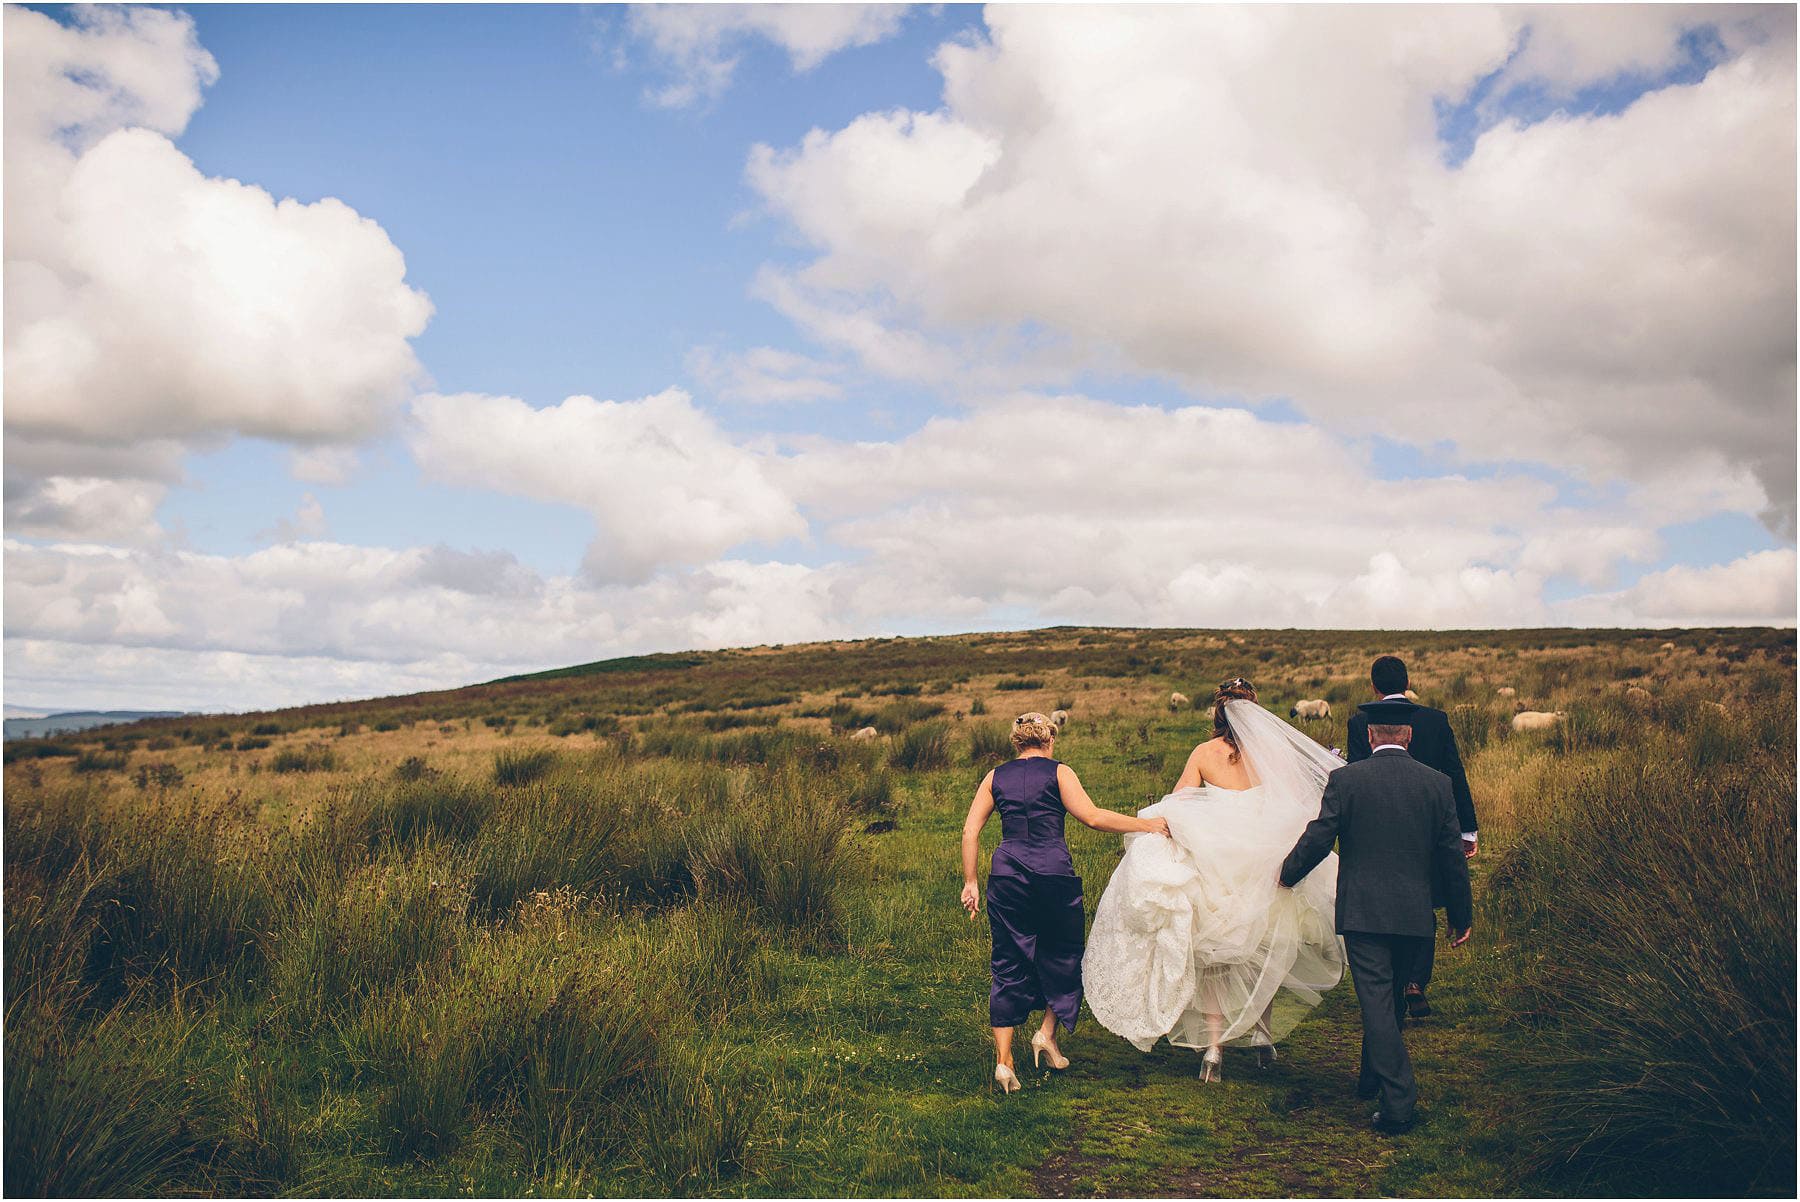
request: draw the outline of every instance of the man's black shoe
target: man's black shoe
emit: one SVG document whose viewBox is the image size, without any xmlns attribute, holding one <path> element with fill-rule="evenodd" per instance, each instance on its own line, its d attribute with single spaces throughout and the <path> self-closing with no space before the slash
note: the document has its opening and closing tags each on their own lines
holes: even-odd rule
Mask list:
<svg viewBox="0 0 1800 1202">
<path fill-rule="evenodd" d="M 1376 1132 L 1391 1136 L 1403 1135 L 1409 1132 L 1417 1125 L 1417 1115 L 1403 1122 L 1393 1122 L 1385 1119 L 1381 1112 L 1377 1110 L 1372 1117 L 1371 1125 Z"/>
<path fill-rule="evenodd" d="M 1405 998 L 1408 1015 L 1415 1020 L 1432 1015 L 1432 1010 L 1421 987 L 1416 984 L 1409 984 L 1405 991 Z"/>
</svg>

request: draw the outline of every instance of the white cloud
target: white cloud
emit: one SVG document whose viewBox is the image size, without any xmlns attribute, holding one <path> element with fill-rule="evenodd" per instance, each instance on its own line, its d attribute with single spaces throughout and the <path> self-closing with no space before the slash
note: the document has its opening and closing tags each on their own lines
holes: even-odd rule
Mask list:
<svg viewBox="0 0 1800 1202">
<path fill-rule="evenodd" d="M 1561 620 L 1574 624 L 1645 626 L 1713 626 L 1747 624 L 1789 625 L 1794 622 L 1796 610 L 1796 555 L 1791 547 L 1753 553 L 1725 564 L 1702 567 L 1678 565 L 1644 576 L 1628 589 L 1571 600 L 1558 606 Z"/>
<path fill-rule="evenodd" d="M 842 374 L 842 365 L 763 345 L 741 353 L 722 353 L 709 347 L 697 347 L 688 355 L 687 369 L 715 395 L 722 399 L 755 404 L 786 404 L 842 398 L 844 389 L 832 378 Z"/>
<path fill-rule="evenodd" d="M 757 37 L 786 51 L 794 72 L 808 72 L 836 52 L 881 41 L 897 32 L 908 10 L 904 4 L 791 4 L 647 4 L 630 6 L 625 14 L 629 32 L 645 47 L 669 77 L 668 83 L 648 93 L 654 104 L 677 109 L 715 100 L 729 88 L 744 44 Z"/>
<path fill-rule="evenodd" d="M 359 466 L 360 456 L 356 448 L 348 446 L 321 446 L 297 449 L 290 453 L 290 472 L 296 480 L 309 483 L 335 485 L 348 482 Z"/>
<path fill-rule="evenodd" d="M 701 563 L 744 543 L 773 542 L 805 535 L 805 526 L 790 500 L 770 482 L 763 457 L 733 443 L 678 389 L 635 401 L 613 402 L 578 396 L 539 410 L 518 399 L 470 394 L 421 396 L 413 404 L 412 451 L 427 474 L 445 481 L 575 506 L 589 511 L 596 523 L 596 538 L 587 555 L 586 569 L 597 582 L 638 582 L 665 567 Z"/>
<path fill-rule="evenodd" d="M 169 459 L 243 434 L 309 446 L 349 443 L 377 432 L 390 421 L 421 371 L 408 341 L 423 329 L 432 309 L 424 294 L 406 286 L 404 259 L 379 226 L 333 198 L 302 205 L 237 181 L 203 176 L 169 139 L 184 127 L 218 68 L 195 41 L 189 18 L 153 9 L 80 9 L 68 26 L 16 5 L 6 10 L 5 372 L 9 529 L 46 528 L 34 515 L 56 508 L 71 522 L 82 512 L 59 502 L 77 488 L 97 497 L 100 482 L 167 478 Z M 117 506 L 100 507 L 88 537 L 116 533 Z M 82 468 L 96 453 L 112 455 L 115 471 L 102 475 Z M 154 461 L 148 469 L 129 462 L 141 455 Z"/>
<path fill-rule="evenodd" d="M 322 540 L 327 536 L 328 528 L 323 506 L 311 492 L 303 493 L 295 515 L 278 520 L 273 527 L 258 533 L 257 539 L 277 543 L 291 543 Z"/>
<path fill-rule="evenodd" d="M 541 412 L 505 398 L 424 398 L 420 404 L 420 457 L 455 479 L 588 508 L 603 528 L 601 546 L 629 546 L 638 574 L 541 576 L 502 551 L 359 547 L 295 540 L 245 555 L 7 542 L 8 694 L 49 701 L 103 695 L 162 705 L 253 705 L 450 686 L 514 672 L 651 650 L 1059 623 L 1397 628 L 1794 621 L 1793 552 L 1766 552 L 1722 568 L 1661 570 L 1627 588 L 1551 604 L 1544 597 L 1550 579 L 1584 572 L 1591 581 L 1662 552 L 1657 539 L 1614 512 L 1566 510 L 1548 484 L 1529 478 L 1376 480 L 1365 451 L 1310 425 L 1266 421 L 1239 409 L 1127 407 L 1080 397 L 1010 396 L 965 416 L 940 418 L 894 442 L 858 443 L 812 438 L 752 451 L 726 440 L 679 392 L 618 405 L 577 398 Z M 752 560 L 736 545 L 810 530 L 816 531 L 819 564 Z M 762 498 L 721 526 L 717 506 L 748 495 Z"/>
<path fill-rule="evenodd" d="M 1328 426 L 1431 444 L 1448 438 L 1474 459 L 1532 459 L 1702 504 L 1768 511 L 1772 524 L 1791 530 L 1794 483 L 1794 65 L 1791 11 L 1721 12 L 1732 57 L 1697 84 L 1653 91 L 1616 116 L 1567 116 L 1488 129 L 1462 166 L 1445 165 L 1433 104 L 1460 100 L 1477 80 L 1499 69 L 1557 91 L 1667 64 L 1693 11 L 1442 8 L 1156 6 L 1109 8 L 994 6 L 987 40 L 939 47 L 945 105 L 936 113 L 873 112 L 785 151 L 757 147 L 746 173 L 769 207 L 819 251 L 805 269 L 764 276 L 762 292 L 811 334 L 895 378 L 953 381 L 967 374 L 957 348 L 975 332 L 1011 329 L 1059 334 L 1073 353 L 1179 379 L 1206 396 L 1285 397 Z M 1529 20 L 1536 37 L 1511 58 Z"/>
</svg>

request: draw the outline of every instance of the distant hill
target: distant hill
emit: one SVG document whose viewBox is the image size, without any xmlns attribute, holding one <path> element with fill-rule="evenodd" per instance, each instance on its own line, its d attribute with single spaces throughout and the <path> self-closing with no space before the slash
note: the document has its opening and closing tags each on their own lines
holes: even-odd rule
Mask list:
<svg viewBox="0 0 1800 1202">
<path fill-rule="evenodd" d="M 153 718 L 183 717 L 184 711 L 143 711 L 115 710 L 111 711 L 77 711 L 54 713 L 42 716 L 16 717 L 9 716 L 4 719 L 4 738 L 8 740 L 19 738 L 36 738 Z"/>
</svg>

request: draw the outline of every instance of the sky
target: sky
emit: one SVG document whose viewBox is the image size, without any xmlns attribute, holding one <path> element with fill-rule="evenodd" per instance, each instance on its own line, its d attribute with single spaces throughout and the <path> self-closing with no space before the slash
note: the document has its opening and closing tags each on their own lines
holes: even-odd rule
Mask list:
<svg viewBox="0 0 1800 1202">
<path fill-rule="evenodd" d="M 330 6 L 32 7 L 5 9 L 5 698 L 13 706 L 245 709 L 405 692 L 647 651 L 1054 625 L 1393 628 L 1795 623 L 1795 50 L 1792 6 Z"/>
</svg>

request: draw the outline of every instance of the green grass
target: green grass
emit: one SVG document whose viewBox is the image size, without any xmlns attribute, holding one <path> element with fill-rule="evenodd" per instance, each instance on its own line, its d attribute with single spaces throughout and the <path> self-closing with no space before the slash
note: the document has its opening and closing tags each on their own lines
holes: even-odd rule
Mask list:
<svg viewBox="0 0 1800 1202">
<path fill-rule="evenodd" d="M 8 1193 L 968 1195 L 1120 1194 L 1418 1196 L 1791 1191 L 1793 1176 L 1793 697 L 1791 633 L 1685 632 L 1677 669 L 1652 634 L 1079 631 L 668 657 L 354 706 L 152 724 L 182 774 L 151 790 L 123 772 L 74 772 L 77 757 L 127 753 L 73 737 L 6 769 L 7 1181 Z M 1062 1075 L 1022 1066 L 1023 1093 L 991 1091 L 986 928 L 958 908 L 957 838 L 975 782 L 1006 751 L 1004 725 L 958 714 L 970 679 L 1024 679 L 1079 712 L 1056 749 L 1101 804 L 1127 812 L 1161 796 L 1207 719 L 1167 710 L 1166 697 L 1247 669 L 1278 713 L 1299 696 L 1330 696 L 1341 713 L 1304 729 L 1338 746 L 1369 656 L 1396 646 L 1412 658 L 1421 693 L 1451 703 L 1483 814 L 1476 940 L 1439 956 L 1435 1018 L 1409 1032 L 1427 1121 L 1405 1140 L 1375 1136 L 1353 1094 L 1359 1027 L 1348 982 L 1298 1028 L 1271 1070 L 1229 1051 L 1223 1085 L 1201 1085 L 1195 1053 L 1164 1047 L 1142 1055 L 1084 1016 Z M 312 740 L 341 731 L 333 773 L 245 774 L 222 744 L 261 726 Z M 1119 840 L 1069 824 L 1091 911 L 1119 855 Z M 1572 719 L 1550 736 L 1511 736 L 1498 684 Z M 513 723 L 524 735 L 569 728 L 559 753 L 507 745 Z M 708 731 L 705 716 L 751 714 L 775 724 Z M 1629 679 L 1652 691 L 1653 706 L 1629 709 L 1613 685 Z M 846 732 L 868 723 L 890 737 L 853 743 Z"/>
</svg>

